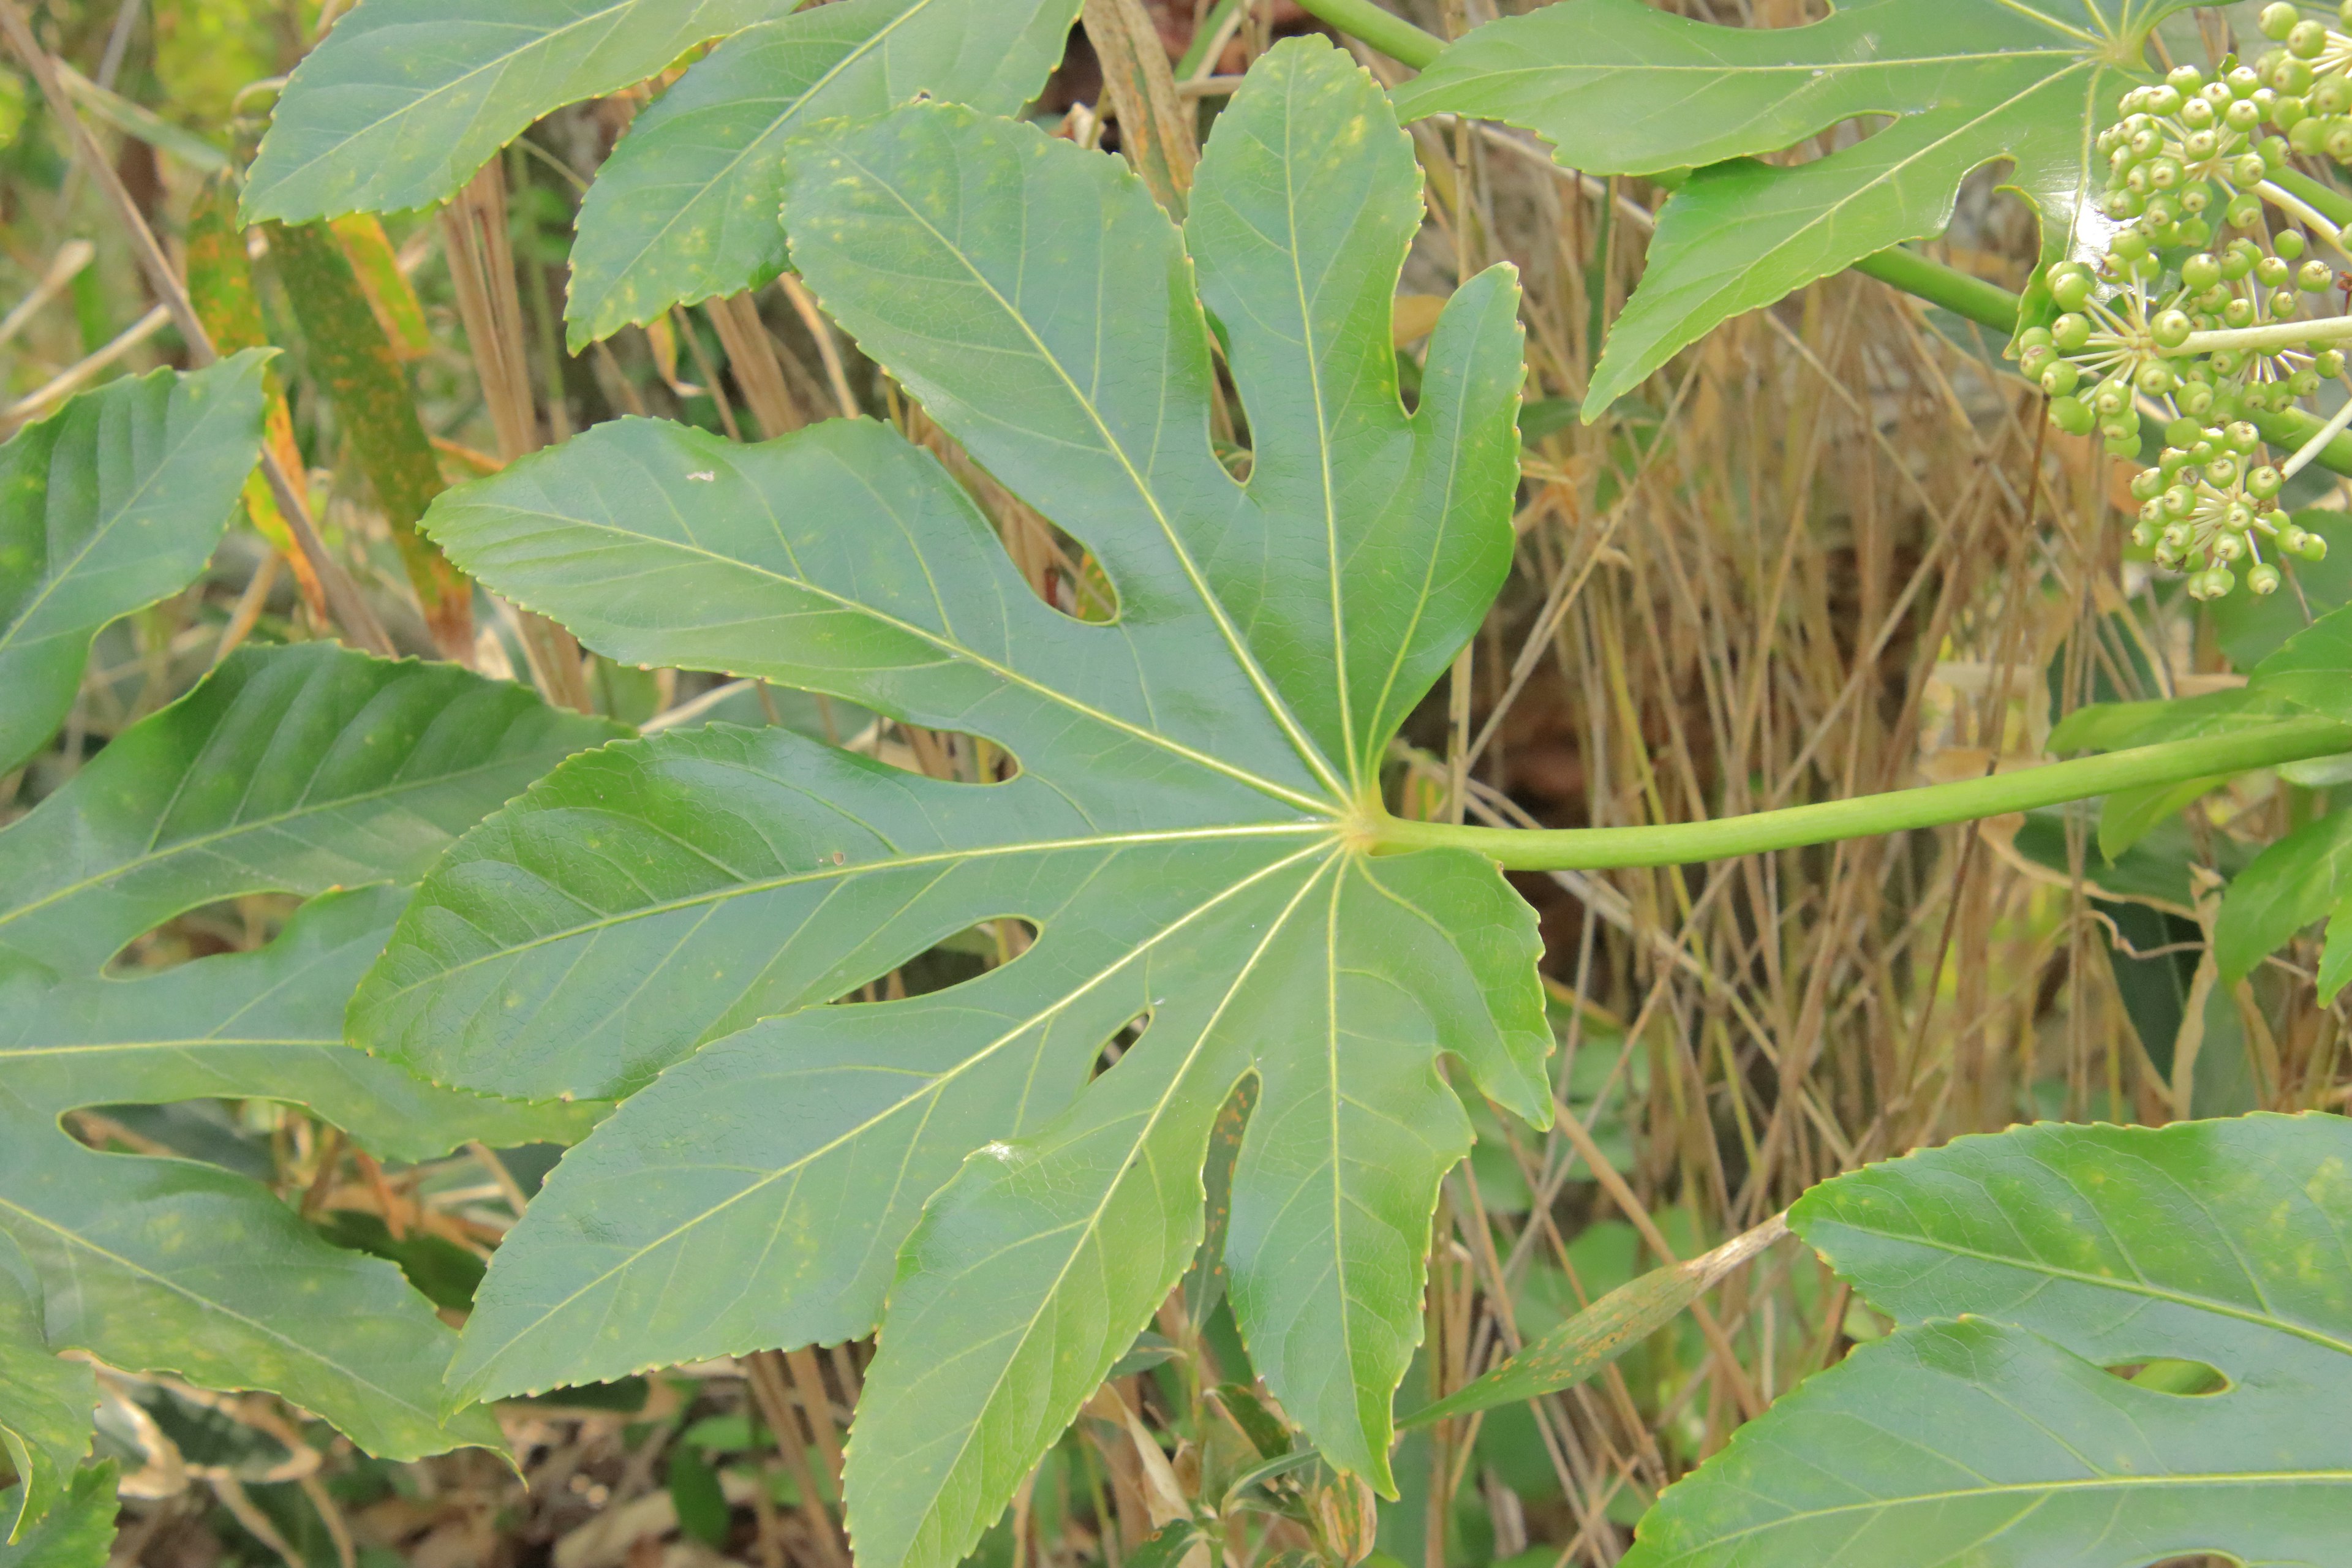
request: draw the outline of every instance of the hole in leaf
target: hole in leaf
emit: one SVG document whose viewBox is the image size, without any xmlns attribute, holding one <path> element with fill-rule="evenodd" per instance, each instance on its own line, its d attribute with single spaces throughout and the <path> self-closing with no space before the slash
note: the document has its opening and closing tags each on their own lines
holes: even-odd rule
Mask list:
<svg viewBox="0 0 2352 1568">
<path fill-rule="evenodd" d="M 1138 1015 L 1116 1032 L 1098 1055 L 1091 1078 L 1097 1078 L 1111 1068 L 1141 1037 L 1150 1026 L 1151 1016 L 1148 1010 Z"/>
<path fill-rule="evenodd" d="M 256 951 L 275 940 L 304 900 L 295 895 L 265 892 L 208 904 L 178 914 L 131 941 L 109 962 L 104 972 L 109 978 L 148 977 L 204 958 Z"/>
<path fill-rule="evenodd" d="M 2140 1362 L 2118 1363 L 2105 1368 L 2109 1373 L 2148 1391 L 2189 1396 L 2203 1396 L 2228 1392 L 2231 1385 L 2226 1375 L 2213 1366 L 2200 1362 L 2168 1358 L 2152 1358 Z"/>
<path fill-rule="evenodd" d="M 912 409 L 908 435 L 939 459 L 995 530 L 1016 572 L 1042 601 L 1064 616 L 1089 623 L 1107 624 L 1118 618 L 1116 589 L 1084 544 L 991 476 L 948 434 L 930 422 L 919 407 Z"/>
<path fill-rule="evenodd" d="M 1036 942 L 1041 928 L 1026 919 L 1008 916 L 982 921 L 951 935 L 887 973 L 836 999 L 838 1005 L 892 1001 L 940 992 L 967 982 L 1018 958 Z"/>
</svg>

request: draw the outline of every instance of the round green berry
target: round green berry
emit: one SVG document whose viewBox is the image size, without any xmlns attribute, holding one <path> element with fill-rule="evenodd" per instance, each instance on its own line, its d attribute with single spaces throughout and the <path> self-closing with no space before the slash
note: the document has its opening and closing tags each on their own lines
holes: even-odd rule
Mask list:
<svg viewBox="0 0 2352 1568">
<path fill-rule="evenodd" d="M 2298 8 L 2284 0 L 2273 0 L 2259 16 L 2258 26 L 2263 35 L 2274 40 L 2284 40 L 2302 19 Z"/>
<path fill-rule="evenodd" d="M 2184 416 L 2174 419 L 2167 425 L 2164 435 L 2168 446 L 2174 448 L 2184 449 L 2200 437 L 2201 429 L 2195 419 Z"/>
<path fill-rule="evenodd" d="M 2329 122 L 2326 118 L 2315 114 L 2299 120 L 2286 129 L 2286 139 L 2293 152 L 2306 155 L 2317 155 L 2323 149 Z"/>
<path fill-rule="evenodd" d="M 2231 200 L 2225 211 L 2225 220 L 2230 227 L 2242 231 L 2254 229 L 2263 222 L 2263 209 L 2258 197 L 2249 193 L 2240 195 Z"/>
<path fill-rule="evenodd" d="M 2305 100 L 2299 96 L 2282 94 L 2274 99 L 2270 107 L 2269 119 L 2272 125 L 2283 132 L 2289 130 L 2309 115 Z M 2119 138 L 2116 147 L 2108 150 L 2113 152 L 2125 147 L 2126 143 Z"/>
<path fill-rule="evenodd" d="M 2315 563 L 2325 560 L 2329 548 L 2326 540 L 2316 533 L 2307 533 L 2301 548 L 2295 552 L 2305 561 Z"/>
<path fill-rule="evenodd" d="M 2248 574 L 2246 586 L 2256 595 L 2266 596 L 2275 592 L 2281 584 L 2281 574 L 2278 567 L 2264 562 L 2251 568 Z"/>
<path fill-rule="evenodd" d="M 2261 444 L 2260 432 L 2252 423 L 2237 419 L 2225 426 L 2221 432 L 2221 444 L 2229 450 L 2243 455 L 2253 453 Z"/>
<path fill-rule="evenodd" d="M 2325 379 L 2332 380 L 2339 378 L 2346 373 L 2346 356 L 2340 349 L 2329 348 L 2322 351 L 2315 356 L 2313 368 L 2316 374 Z"/>
<path fill-rule="evenodd" d="M 2084 315 L 2070 312 L 2060 316 L 2052 325 L 2053 342 L 2060 351 L 2070 353 L 2078 352 L 2088 344 L 2092 330 L 2090 321 Z"/>
<path fill-rule="evenodd" d="M 2045 368 L 2039 376 L 2040 383 L 2045 392 L 2053 395 L 2063 395 L 2074 393 L 2080 384 L 2081 377 L 2079 367 L 2070 361 L 2059 360 Z"/>
<path fill-rule="evenodd" d="M 2290 29 L 2284 41 L 2288 51 L 2298 59 L 2307 61 L 2319 56 L 2326 47 L 2326 27 L 2315 20 L 2305 19 L 2299 21 Z"/>
<path fill-rule="evenodd" d="M 2330 129 L 2322 142 L 2322 149 L 2331 158 L 2340 162 L 2352 161 L 2352 120 L 2338 118 L 2331 122 Z"/>
<path fill-rule="evenodd" d="M 2096 425 L 2096 416 L 2089 405 L 2077 396 L 2053 397 L 2048 406 L 2052 422 L 2066 434 L 2079 436 L 2088 435 Z"/>
<path fill-rule="evenodd" d="M 2352 86 L 2344 76 L 2333 74 L 2320 79 L 2307 98 L 2308 106 L 2314 113 L 2329 116 L 2342 115 L 2352 103 Z"/>
<path fill-rule="evenodd" d="M 2302 258 L 2307 248 L 2305 237 L 2299 229 L 2286 229 L 2274 236 L 2273 248 L 2278 257 L 2286 261 L 2293 262 Z"/>
<path fill-rule="evenodd" d="M 2251 468 L 2246 477 L 2247 492 L 2258 500 L 2267 500 L 2276 496 L 2283 486 L 2284 479 L 2279 470 L 2271 465 L 2263 464 Z"/>
<path fill-rule="evenodd" d="M 2080 311 L 2088 304 L 2095 291 L 2095 278 L 2088 268 L 2078 262 L 2067 262 L 2053 268 L 2048 278 L 2051 294 L 2063 311 Z"/>
<path fill-rule="evenodd" d="M 2158 312 L 2150 323 L 2151 335 L 2159 346 L 2169 349 L 2180 347 L 2193 330 L 2193 324 L 2186 312 L 2176 308 Z"/>
<path fill-rule="evenodd" d="M 2295 282 L 2297 289 L 2306 293 L 2323 292 L 2333 287 L 2336 278 L 2333 269 L 2326 262 L 2315 258 L 2305 261 L 2296 270 Z"/>
</svg>

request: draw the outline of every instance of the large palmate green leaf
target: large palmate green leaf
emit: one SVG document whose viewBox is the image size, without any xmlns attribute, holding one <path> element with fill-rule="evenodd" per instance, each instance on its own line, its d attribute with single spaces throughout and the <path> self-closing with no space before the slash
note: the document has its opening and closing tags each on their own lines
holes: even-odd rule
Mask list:
<svg viewBox="0 0 2352 1568">
<path fill-rule="evenodd" d="M 1696 22 L 1636 0 L 1571 0 L 1473 29 L 1397 95 L 1406 118 L 1449 111 L 1531 128 L 1553 142 L 1561 163 L 1589 173 L 1647 174 L 1702 165 L 1663 211 L 1642 283 L 1612 328 L 1583 409 L 1590 420 L 1713 326 L 1896 244 L 1943 231 L 1962 178 L 1989 162 L 2014 160 L 2009 183 L 2037 205 L 2052 256 L 2074 247 L 2089 198 L 2105 174 L 2090 143 L 2135 73 L 2147 71 L 2146 37 L 2157 21 L 2189 0 L 2069 0 L 2063 6 L 2008 0 L 1859 0 L 1807 26 L 1757 30 Z M 1854 117 L 1881 115 L 1895 119 L 1859 143 L 1790 168 L 1756 162 Z"/>
<path fill-rule="evenodd" d="M 923 93 L 995 113 L 1013 113 L 1034 97 L 1061 56 L 1080 0 L 844 0 L 746 30 L 723 44 L 640 116 L 601 171 L 583 205 L 572 255 L 568 315 L 573 350 L 670 308 L 764 285 L 785 268 L 782 146 L 825 120 L 876 114 Z"/>
<path fill-rule="evenodd" d="M 429 206 L 455 194 L 500 148 L 554 109 L 635 84 L 661 71 L 696 45 L 788 14 L 800 0 L 364 0 L 304 60 L 288 82 L 249 177 L 244 205 L 248 221 L 299 222 L 362 211 L 394 211 Z"/>
<path fill-rule="evenodd" d="M 1469 1141 L 1436 1057 L 1454 1052 L 1488 1095 L 1537 1121 L 1549 1111 L 1534 921 L 1489 862 L 1454 850 L 1374 859 L 1360 848 L 1391 735 L 1472 632 L 1508 567 L 1520 344 L 1507 272 L 1472 280 L 1437 327 L 1417 412 L 1400 406 L 1389 327 L 1401 258 L 1421 216 L 1412 152 L 1372 81 L 1324 42 L 1297 41 L 1268 56 L 1219 121 L 1181 236 L 1118 162 L 951 105 L 919 104 L 793 151 L 793 259 L 835 315 L 989 470 L 1084 542 L 1118 592 L 1118 619 L 1088 625 L 1045 605 L 939 464 L 872 422 L 833 424 L 752 449 L 649 422 L 609 426 L 440 503 L 427 526 L 467 569 L 619 659 L 750 673 L 987 741 L 1018 763 L 1009 783 L 926 780 L 776 731 L 673 734 L 582 758 L 471 835 L 429 880 L 353 1007 L 355 1037 L 441 1080 L 515 1095 L 637 1093 L 559 1169 L 492 1267 L 452 1379 L 470 1397 L 600 1377 L 651 1362 L 862 1333 L 891 1300 L 849 1468 L 859 1559 L 874 1567 L 960 1558 L 1177 1280 L 1201 1236 L 1208 1129 L 1241 1078 L 1262 1089 L 1234 1170 L 1227 1255 L 1234 1308 L 1265 1380 L 1338 1463 L 1387 1485 L 1388 1403 L 1418 1335 L 1421 1265 L 1438 1179 Z M 905 1002 L 821 1006 L 975 922 L 1014 917 L 1038 928 L 1026 952 L 972 982 Z M 1234 480 L 1210 445 L 1213 368 L 1203 302 L 1221 319 L 1255 441 L 1250 480 Z M 1088 1084 L 1107 1043 L 1139 1020 L 1142 1037 Z"/>
<path fill-rule="evenodd" d="M 1643 1524 L 1629 1566 L 1808 1568 L 1825 1563 L 2138 1568 L 2182 1554 L 2228 1553 L 2245 1563 L 2317 1565 L 2341 1560 L 2352 1507 L 2352 1123 L 2337 1116 L 2260 1116 L 2149 1130 L 2046 1124 L 1969 1139 L 1828 1182 L 1794 1205 L 1790 1223 L 1874 1303 L 1906 1326 L 1801 1385 L 1737 1435 L 1727 1451 L 1665 1495 Z M 2126 1381 L 2107 1370 L 2156 1361 L 2203 1363 L 2227 1380 L 2221 1392 L 2193 1396 Z"/>
<path fill-rule="evenodd" d="M 414 879 L 467 826 L 568 754 L 616 734 L 612 725 L 548 710 L 528 692 L 452 668 L 389 662 L 315 644 L 236 654 L 188 698 L 123 733 L 57 795 L 0 834 L 0 1228 L 29 1258 L 45 1296 L 46 1343 L 138 1370 L 168 1370 L 209 1387 L 269 1389 L 329 1419 L 370 1452 L 405 1458 L 499 1436 L 479 1410 L 445 1419 L 435 1385 L 456 1339 L 391 1265 L 331 1247 L 264 1186 L 207 1165 L 93 1152 L 65 1134 L 58 1119 L 78 1107 L 224 1097 L 303 1103 L 388 1158 L 434 1157 L 467 1141 L 572 1140 L 587 1131 L 593 1107 L 523 1107 L 434 1087 L 343 1043 L 342 1010 L 406 900 L 390 886 L 329 893 L 335 885 Z M 269 947 L 129 980 L 104 974 L 109 958 L 160 921 L 203 903 L 271 889 L 317 895 Z"/>
<path fill-rule="evenodd" d="M 98 1392 L 90 1367 L 58 1358 L 49 1347 L 45 1324 L 44 1294 L 37 1273 L 13 1239 L 0 1232 L 0 1447 L 20 1483 L 0 1500 L 0 1542 L 18 1542 L 66 1491 L 73 1473 L 89 1450 Z"/>
<path fill-rule="evenodd" d="M 203 570 L 221 538 L 258 455 L 268 354 L 255 351 L 191 375 L 161 371 L 76 397 L 54 416 L 23 429 L 0 448 L 0 772 L 14 766 L 47 742 L 73 703 L 95 635 L 107 624 L 182 590 Z"/>
</svg>

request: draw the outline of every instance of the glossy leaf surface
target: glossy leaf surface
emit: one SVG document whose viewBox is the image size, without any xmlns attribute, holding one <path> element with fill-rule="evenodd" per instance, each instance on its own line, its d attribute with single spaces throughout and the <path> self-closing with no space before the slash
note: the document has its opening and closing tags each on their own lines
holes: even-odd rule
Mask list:
<svg viewBox="0 0 2352 1568">
<path fill-rule="evenodd" d="M 72 705 L 94 637 L 107 624 L 182 590 L 205 568 L 258 458 L 268 354 L 249 352 L 205 371 L 182 376 L 168 371 L 121 380 L 71 400 L 58 413 L 17 433 L 0 450 L 0 773 L 12 769 L 47 742 Z"/>
<path fill-rule="evenodd" d="M 188 698 L 124 732 L 59 792 L 0 836 L 0 1227 L 24 1249 L 45 1291 L 47 1342 L 132 1370 L 167 1370 L 205 1386 L 271 1390 L 330 1420 L 372 1453 L 402 1459 L 499 1436 L 483 1412 L 444 1419 L 435 1384 L 456 1340 L 391 1265 L 331 1247 L 266 1187 L 205 1164 L 94 1152 L 66 1135 L 58 1119 L 78 1107 L 216 1097 L 281 1100 L 307 1105 L 387 1158 L 426 1159 L 476 1137 L 499 1143 L 580 1136 L 593 1108 L 527 1108 L 435 1088 L 343 1044 L 341 1013 L 405 900 L 391 887 L 328 893 L 335 885 L 414 879 L 464 827 L 565 755 L 614 735 L 612 725 L 546 710 L 530 693 L 451 668 L 381 661 L 324 645 L 237 653 Z M 317 895 L 270 946 L 129 980 L 100 973 L 117 951 L 165 919 L 202 904 L 271 889 Z"/>
<path fill-rule="evenodd" d="M 1643 1523 L 1628 1564 L 1947 1564 L 1964 1545 L 1971 1563 L 2134 1568 L 2177 1555 L 2228 1552 L 2247 1562 L 2317 1564 L 2338 1553 L 2352 1507 L 2352 1464 L 2341 1417 L 2352 1397 L 2352 1123 L 2337 1116 L 2260 1116 L 2149 1130 L 2045 1124 L 1970 1138 L 1828 1182 L 1797 1203 L 1790 1222 L 1875 1305 L 1906 1326 L 1788 1394 L 1692 1479 L 1669 1490 Z M 2228 1380 L 2222 1392 L 2193 1397 L 2132 1384 L 2105 1369 L 2161 1359 L 2204 1363 Z"/>
<path fill-rule="evenodd" d="M 1419 1334 L 1420 1269 L 1438 1177 L 1469 1142 L 1435 1058 L 1452 1051 L 1490 1097 L 1538 1121 L 1549 1110 L 1534 920 L 1487 861 L 1455 852 L 1368 858 L 1353 828 L 1396 727 L 1472 632 L 1508 567 L 1519 345 L 1507 273 L 1467 284 L 1437 329 L 1418 411 L 1400 406 L 1389 331 L 1399 264 L 1420 216 L 1412 152 L 1370 79 L 1319 40 L 1270 55 L 1220 121 L 1181 237 L 1116 161 L 953 106 L 918 105 L 793 153 L 793 260 L 835 315 L 990 471 L 1085 542 L 1118 595 L 1116 622 L 1086 624 L 1040 603 L 971 502 L 932 459 L 873 423 L 834 424 L 753 449 L 648 423 L 610 425 L 439 504 L 427 527 L 466 567 L 617 659 L 755 674 L 1003 747 L 1019 767 L 1009 783 L 948 783 L 896 772 L 774 730 L 667 735 L 581 759 L 467 839 L 423 892 L 353 1009 L 358 1037 L 445 1080 L 520 1095 L 637 1093 L 562 1165 L 492 1268 L 452 1379 L 472 1397 L 604 1376 L 648 1363 L 863 1333 L 891 1300 L 849 1467 L 861 1563 L 949 1564 L 963 1554 L 1190 1263 L 1203 1222 L 1202 1157 L 1213 1118 L 1244 1074 L 1264 1085 L 1234 1170 L 1226 1258 L 1236 1311 L 1266 1380 L 1336 1461 L 1385 1484 L 1389 1400 Z M 824 1006 L 951 934 L 1006 916 L 1037 925 L 1034 947 L 979 979 L 907 1002 Z M 1249 482 L 1233 479 L 1209 445 L 1212 363 L 1203 301 L 1223 320 L 1257 444 Z M 1089 1084 L 1103 1046 L 1139 1018 L 1142 1037 Z"/>
<path fill-rule="evenodd" d="M 50 1350 L 46 1333 L 43 1289 L 29 1261 L 11 1237 L 0 1232 L 0 1449 L 20 1483 L 0 1498 L 0 1544 L 19 1542 L 67 1490 L 73 1474 L 89 1449 L 98 1388 L 89 1366 L 60 1359 Z"/>
<path fill-rule="evenodd" d="M 430 206 L 450 196 L 515 136 L 557 108 L 633 85 L 661 71 L 697 44 L 788 14 L 801 0 L 363 0 L 310 53 L 287 84 L 248 180 L 245 201 L 247 220 L 300 222 L 362 211 L 390 212 Z"/>
<path fill-rule="evenodd" d="M 1700 166 L 1663 211 L 1642 282 L 1613 326 L 1583 409 L 1589 421 L 1714 326 L 1898 243 L 1943 232 L 1962 179 L 1995 159 L 2015 161 L 2009 181 L 2040 209 L 2046 253 L 2066 254 L 2106 224 L 2086 203 L 2105 174 L 2090 143 L 2138 70 L 2148 29 L 2186 0 L 2088 0 L 2061 8 L 1993 0 L 1860 0 L 1810 26 L 1753 29 L 1692 21 L 1637 0 L 1575 0 L 1475 28 L 1396 96 L 1407 119 L 1448 111 L 1529 128 L 1551 141 L 1561 163 L 1591 174 L 1654 174 Z M 1858 142 L 1789 168 L 1756 162 L 1858 116 L 1893 116 L 1892 121 Z"/>
<path fill-rule="evenodd" d="M 783 147 L 824 121 L 877 114 L 920 94 L 1009 115 L 1034 98 L 1065 49 L 1078 0 L 843 0 L 746 30 L 719 46 L 639 117 L 588 191 L 579 217 L 567 313 L 573 350 L 681 304 L 731 294 L 768 282 L 785 268 Z"/>
</svg>

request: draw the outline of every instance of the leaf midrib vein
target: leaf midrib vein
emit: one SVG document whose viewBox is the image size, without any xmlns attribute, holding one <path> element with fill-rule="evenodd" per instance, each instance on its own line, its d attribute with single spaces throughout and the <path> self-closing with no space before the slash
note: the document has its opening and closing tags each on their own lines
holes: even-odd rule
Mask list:
<svg viewBox="0 0 2352 1568">
<path fill-rule="evenodd" d="M 880 29 L 862 41 L 794 98 L 761 132 L 746 141 L 718 172 L 706 179 L 671 182 L 653 188 L 662 190 L 689 189 L 694 195 L 677 208 L 622 266 L 615 269 L 615 282 L 607 292 L 617 292 L 635 269 L 682 225 L 694 207 L 731 179 L 758 149 L 804 110 L 808 102 L 861 61 L 885 46 L 904 25 L 931 8 L 936 0 L 914 0 L 906 11 L 887 20 Z M 754 30 L 784 29 L 813 16 L 821 24 L 827 19 L 822 10 L 803 11 Z"/>
<path fill-rule="evenodd" d="M 949 661 L 969 664 L 1050 702 L 1286 803 L 1328 816 L 1339 815 L 1335 802 L 1308 795 L 1090 705 L 1024 675 L 967 647 L 805 578 L 796 578 L 739 557 L 726 555 L 691 541 L 664 541 L 629 532 L 617 525 L 535 509 L 508 508 L 518 516 L 536 519 L 565 529 L 581 528 L 609 534 L 618 542 L 607 547 L 619 552 L 649 545 L 697 555 L 715 564 L 748 572 L 868 618 L 939 649 Z"/>
<path fill-rule="evenodd" d="M 1126 951 L 1080 983 L 1061 992 L 1049 1005 L 1023 1019 L 964 1059 L 937 1074 L 928 1075 L 923 1088 L 871 1116 L 757 1182 L 717 1203 L 644 1245 L 541 1313 L 533 1321 L 509 1334 L 492 1359 L 548 1322 L 573 1302 L 672 1240 L 788 1177 L 796 1180 L 809 1166 L 895 1116 L 914 1101 L 927 1100 L 936 1107 L 943 1089 L 1045 1020 L 1064 1011 L 1158 946 L 1221 905 L 1322 850 L 1317 844 L 1279 860 L 1223 889 Z M 1311 889 L 1320 873 L 1305 885 Z"/>
<path fill-rule="evenodd" d="M 1038 840 L 968 849 L 949 849 L 896 858 L 838 866 L 820 866 L 810 870 L 744 882 L 622 912 L 499 947 L 496 951 L 436 970 L 431 977 L 387 994 L 397 996 L 485 963 L 605 930 L 638 919 L 647 919 L 799 885 L 922 867 L 1029 854 L 1053 854 L 1066 851 L 1305 835 L 1329 835 L 1326 825 L 1309 823 L 1176 830 L 1059 840 Z"/>
<path fill-rule="evenodd" d="M 1336 796 L 1345 798 L 1345 787 L 1276 690 L 1180 537 L 1158 498 L 1097 408 L 1056 355 L 1050 351 L 1031 324 L 959 245 L 943 233 L 889 181 L 851 155 L 846 161 L 896 200 L 910 219 L 933 237 L 999 305 L 1086 414 L 1102 441 L 1103 449 L 1116 460 L 1149 512 L 1199 600 L 1269 714 L 1307 764 Z M 1329 803 L 1317 803 L 1317 809 L 1332 811 Z"/>
<path fill-rule="evenodd" d="M 1141 1114 L 1143 1124 L 1129 1147 L 1142 1149 L 1170 1107 L 1190 1085 L 1190 1076 L 1224 1016 L 1265 954 L 1332 865 L 1328 863 L 1307 879 L 1280 914 L 1268 922 L 1267 931 L 1235 974 L 1187 1049 L 1186 1059 L 1170 1071 L 1162 1092 Z M 992 1339 L 1016 1338 L 1016 1349 L 1003 1358 L 996 1376 L 942 1472 L 951 1477 L 986 1422 L 1019 1355 L 1035 1331 L 1040 1312 Z M 1094 1209 L 1085 1216 L 1048 1232 L 1056 1236 L 1076 1228 L 1089 1238 L 1097 1233 L 1106 1210 L 1142 1163 L 1139 1157 L 1122 1161 L 1118 1173 L 1105 1184 Z M 1053 1300 L 1087 1247 L 1074 1243 L 1050 1284 L 1037 1295 L 1040 1301 Z M 935 1497 L 923 1514 L 926 1521 L 939 1518 L 940 1500 Z M 1264 877 L 1306 858 L 1304 853 L 1260 875 Z"/>
</svg>

